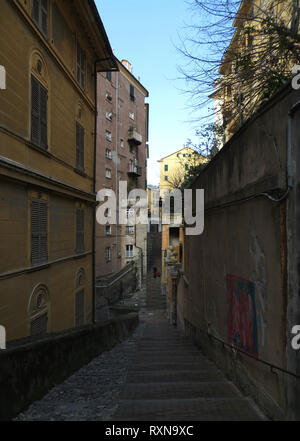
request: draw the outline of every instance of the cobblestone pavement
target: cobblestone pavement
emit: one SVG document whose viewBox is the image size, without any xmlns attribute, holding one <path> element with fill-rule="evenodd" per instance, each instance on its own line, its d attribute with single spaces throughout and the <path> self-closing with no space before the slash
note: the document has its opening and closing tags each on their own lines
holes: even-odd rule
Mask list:
<svg viewBox="0 0 300 441">
<path fill-rule="evenodd" d="M 111 350 L 102 354 L 86 365 L 70 377 L 63 383 L 52 388 L 49 393 L 40 400 L 33 403 L 26 412 L 19 414 L 15 421 L 105 421 L 109 420 L 115 411 L 119 400 L 119 394 L 126 379 L 126 374 L 129 366 L 134 360 L 137 348 L 137 343 L 141 337 L 146 324 L 142 321 L 131 337 L 126 341 L 118 345 Z M 141 320 L 144 314 L 141 313 Z"/>
</svg>

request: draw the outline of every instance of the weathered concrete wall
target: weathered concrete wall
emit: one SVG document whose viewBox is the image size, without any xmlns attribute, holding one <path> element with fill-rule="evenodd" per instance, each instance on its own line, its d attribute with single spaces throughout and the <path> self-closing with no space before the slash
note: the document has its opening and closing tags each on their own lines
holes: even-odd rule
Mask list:
<svg viewBox="0 0 300 441">
<path fill-rule="evenodd" d="M 278 371 L 272 372 L 269 367 L 254 359 L 258 358 L 283 368 L 287 368 L 287 347 L 289 343 L 287 318 L 287 265 L 286 200 L 277 204 L 258 194 L 267 193 L 277 197 L 286 191 L 286 176 L 287 126 L 289 110 L 299 98 L 299 94 L 286 88 L 282 91 L 234 136 L 204 170 L 194 184 L 194 188 L 205 189 L 205 228 L 202 236 L 187 236 L 185 240 L 185 279 L 181 278 L 178 288 L 178 324 L 200 344 L 203 350 L 213 358 L 248 394 L 252 395 L 263 410 L 270 418 L 285 418 L 287 403 L 286 375 Z M 209 334 L 248 353 L 251 358 L 225 347 L 213 338 Z M 224 207 L 230 201 L 232 205 Z"/>
<path fill-rule="evenodd" d="M 131 334 L 138 324 L 138 315 L 133 313 L 118 318 L 100 325 L 91 325 L 69 332 L 57 335 L 0 352 L 0 420 L 9 420 L 28 407 L 30 403 L 41 398 L 50 388 L 62 381 L 102 352 L 109 350 L 116 344 L 127 338 Z"/>
</svg>

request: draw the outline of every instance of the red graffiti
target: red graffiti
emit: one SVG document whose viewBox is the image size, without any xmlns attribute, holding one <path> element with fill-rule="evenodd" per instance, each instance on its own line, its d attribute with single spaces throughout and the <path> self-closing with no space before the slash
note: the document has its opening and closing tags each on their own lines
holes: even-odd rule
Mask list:
<svg viewBox="0 0 300 441">
<path fill-rule="evenodd" d="M 251 282 L 232 276 L 228 276 L 228 286 L 230 293 L 229 329 L 228 331 L 229 341 L 233 343 L 234 345 L 247 352 L 257 356 L 257 340 L 256 317 L 254 290 L 254 286 Z"/>
</svg>

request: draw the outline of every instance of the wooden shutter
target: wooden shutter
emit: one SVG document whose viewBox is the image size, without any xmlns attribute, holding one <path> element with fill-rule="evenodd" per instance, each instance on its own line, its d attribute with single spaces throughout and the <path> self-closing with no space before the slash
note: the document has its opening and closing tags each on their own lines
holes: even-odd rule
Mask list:
<svg viewBox="0 0 300 441">
<path fill-rule="evenodd" d="M 48 92 L 33 75 L 31 78 L 31 141 L 37 145 L 45 149 L 49 148 L 48 147 L 47 142 L 47 132 L 48 130 L 47 125 L 48 111 L 47 113 L 48 101 Z"/>
<path fill-rule="evenodd" d="M 39 249 L 40 249 L 39 242 L 40 244 L 39 237 L 39 201 L 32 201 L 31 204 L 31 262 L 33 265 L 39 263 L 39 258 L 40 254 Z"/>
<path fill-rule="evenodd" d="M 84 210 L 82 209 L 77 209 L 76 216 L 76 251 L 79 252 L 83 252 L 84 250 Z"/>
<path fill-rule="evenodd" d="M 84 170 L 84 128 L 78 123 L 76 123 L 76 168 L 81 169 L 79 170 Z"/>
<path fill-rule="evenodd" d="M 40 145 L 42 148 L 47 149 L 48 145 L 47 144 L 47 112 L 48 96 L 47 91 L 44 87 L 40 85 L 40 132 L 41 136 L 40 141 Z"/>
<path fill-rule="evenodd" d="M 31 204 L 31 261 L 33 265 L 41 264 L 47 262 L 48 258 L 48 206 L 47 202 L 41 201 L 32 201 Z"/>
<path fill-rule="evenodd" d="M 83 325 L 84 323 L 84 290 L 82 290 L 76 293 L 75 306 L 75 326 L 78 327 Z"/>
<path fill-rule="evenodd" d="M 48 258 L 48 204 L 45 202 L 40 202 L 40 262 L 43 263 L 47 262 Z"/>
<path fill-rule="evenodd" d="M 46 313 L 36 318 L 31 321 L 31 336 L 39 336 L 46 335 L 47 333 L 48 314 Z"/>
<path fill-rule="evenodd" d="M 40 135 L 40 92 L 39 83 L 32 75 L 31 80 L 31 141 L 39 145 Z"/>
</svg>

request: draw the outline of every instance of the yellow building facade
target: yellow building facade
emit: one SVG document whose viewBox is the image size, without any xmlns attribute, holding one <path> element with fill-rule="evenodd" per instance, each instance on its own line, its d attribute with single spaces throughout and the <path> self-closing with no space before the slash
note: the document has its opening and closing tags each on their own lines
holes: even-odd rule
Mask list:
<svg viewBox="0 0 300 441">
<path fill-rule="evenodd" d="M 2 0 L 0 20 L 1 35 L 0 46 L 0 63 L 6 69 L 6 89 L 0 91 L 0 324 L 5 327 L 8 341 L 60 331 L 89 323 L 93 321 L 94 269 L 95 178 L 94 162 L 95 132 L 95 70 L 115 70 L 112 52 L 94 1 L 32 0 Z"/>
</svg>

